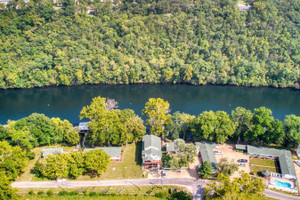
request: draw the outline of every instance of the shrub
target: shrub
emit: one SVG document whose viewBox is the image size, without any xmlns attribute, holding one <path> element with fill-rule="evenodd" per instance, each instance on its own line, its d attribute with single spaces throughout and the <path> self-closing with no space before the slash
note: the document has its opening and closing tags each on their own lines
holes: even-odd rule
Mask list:
<svg viewBox="0 0 300 200">
<path fill-rule="evenodd" d="M 47 193 L 48 196 L 53 196 L 54 194 L 55 193 L 51 190 L 48 190 Z"/>
<path fill-rule="evenodd" d="M 38 191 L 37 195 L 38 194 L 39 195 L 43 195 L 45 193 L 42 191 Z"/>
<path fill-rule="evenodd" d="M 73 196 L 78 195 L 78 192 L 74 191 L 72 191 L 68 193 L 69 196 Z"/>
<path fill-rule="evenodd" d="M 31 160 L 33 160 L 35 157 L 36 156 L 34 152 L 28 152 L 27 157 Z"/>
<path fill-rule="evenodd" d="M 58 192 L 59 196 L 67 196 L 69 193 L 67 191 L 63 190 L 64 191 L 60 191 L 59 194 Z"/>
<path fill-rule="evenodd" d="M 31 190 L 27 193 L 30 195 L 33 195 L 34 194 L 33 190 Z"/>
<path fill-rule="evenodd" d="M 97 193 L 95 192 L 91 192 L 90 191 L 89 196 L 97 196 Z"/>
</svg>

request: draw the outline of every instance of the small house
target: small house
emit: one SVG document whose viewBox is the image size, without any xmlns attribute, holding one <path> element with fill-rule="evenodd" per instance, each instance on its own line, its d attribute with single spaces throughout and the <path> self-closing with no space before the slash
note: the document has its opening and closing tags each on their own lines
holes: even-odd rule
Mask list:
<svg viewBox="0 0 300 200">
<path fill-rule="evenodd" d="M 122 153 L 122 147 L 98 147 L 96 148 L 85 148 L 83 152 L 86 152 L 94 150 L 102 149 L 106 154 L 110 156 L 110 159 L 114 161 L 118 161 L 122 160 L 121 151 Z"/>
<path fill-rule="evenodd" d="M 42 152 L 41 157 L 44 158 L 49 155 L 58 155 L 64 152 L 63 149 L 64 148 L 45 148 L 47 149 L 43 149 Z"/>
<path fill-rule="evenodd" d="M 87 126 L 89 122 L 80 122 L 78 126 L 78 127 L 80 131 L 79 133 L 82 134 L 84 134 L 89 131 L 89 130 L 88 126 Z"/>
<path fill-rule="evenodd" d="M 161 164 L 162 151 L 161 150 L 161 138 L 157 136 L 153 135 L 144 135 L 142 139 L 142 155 L 143 169 L 155 168 L 159 168 L 159 167 Z"/>
</svg>

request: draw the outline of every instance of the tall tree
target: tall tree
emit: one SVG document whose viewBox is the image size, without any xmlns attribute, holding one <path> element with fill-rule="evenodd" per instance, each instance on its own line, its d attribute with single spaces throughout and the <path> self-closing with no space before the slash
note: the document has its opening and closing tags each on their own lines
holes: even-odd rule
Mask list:
<svg viewBox="0 0 300 200">
<path fill-rule="evenodd" d="M 198 170 L 199 177 L 205 179 L 211 177 L 212 173 L 212 168 L 211 164 L 207 161 L 205 161 L 200 167 Z"/>
<path fill-rule="evenodd" d="M 142 111 L 146 118 L 147 125 L 149 125 L 150 131 L 150 133 L 159 136 L 164 137 L 166 133 L 166 126 L 170 123 L 171 115 L 169 114 L 170 110 L 169 108 L 170 106 L 168 102 L 160 98 L 150 98 L 146 104 L 145 103 L 145 107 Z"/>
<path fill-rule="evenodd" d="M 285 140 L 284 142 L 286 147 L 290 149 L 297 148 L 300 143 L 300 118 L 299 116 L 291 115 L 287 115 L 284 120 L 284 127 L 286 134 Z"/>
<path fill-rule="evenodd" d="M 90 151 L 85 154 L 85 159 L 84 161 L 86 172 L 92 175 L 93 176 L 99 176 L 108 169 L 107 168 L 107 167 L 110 162 L 110 156 L 109 156 L 101 149 L 97 149 L 99 150 Z"/>
<path fill-rule="evenodd" d="M 240 178 L 235 178 L 235 179 L 231 181 L 229 177 L 222 174 L 219 174 L 216 180 L 218 182 L 214 182 L 208 183 L 206 188 L 205 189 L 205 193 L 204 198 L 208 200 L 219 199 L 219 200 L 224 199 L 228 199 L 251 200 L 264 200 L 265 198 L 264 194 L 263 193 L 265 189 L 265 187 L 261 178 L 256 177 L 252 177 L 248 174 L 246 173 L 242 173 Z"/>
<path fill-rule="evenodd" d="M 215 141 L 219 143 L 223 143 L 227 140 L 229 136 L 233 135 L 234 132 L 236 127 L 236 124 L 232 121 L 227 113 L 223 111 L 219 111 L 215 112 L 211 111 L 206 111 L 202 113 L 201 113 L 195 121 L 195 127 L 193 130 L 195 139 L 199 140 L 200 139 L 204 139 L 212 141 Z"/>
<path fill-rule="evenodd" d="M 232 121 L 236 122 L 237 124 L 234 136 L 237 137 L 238 143 L 240 140 L 241 136 L 242 136 L 249 131 L 251 131 L 253 127 L 252 121 L 253 115 L 251 111 L 246 109 L 242 107 L 238 107 L 234 110 L 232 111 L 231 116 Z"/>
</svg>

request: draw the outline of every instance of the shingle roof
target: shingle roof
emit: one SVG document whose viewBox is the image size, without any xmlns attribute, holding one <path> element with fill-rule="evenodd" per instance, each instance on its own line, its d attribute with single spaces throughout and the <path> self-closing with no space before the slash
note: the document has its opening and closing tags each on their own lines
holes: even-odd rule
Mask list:
<svg viewBox="0 0 300 200">
<path fill-rule="evenodd" d="M 281 174 L 288 175 L 292 175 L 296 177 L 295 169 L 294 168 L 293 161 L 291 156 L 291 152 L 286 150 L 285 149 L 284 153 L 279 156 L 279 161 L 281 172 Z"/>
<path fill-rule="evenodd" d="M 171 143 L 166 143 L 166 151 L 169 152 L 175 152 L 175 146 L 174 142 L 169 142 Z"/>
<path fill-rule="evenodd" d="M 236 144 L 235 146 L 237 150 L 242 150 L 246 151 L 247 149 L 247 145 L 240 145 Z"/>
<path fill-rule="evenodd" d="M 208 161 L 212 166 L 214 170 L 217 170 L 217 162 L 215 156 L 213 152 L 213 149 L 217 146 L 213 143 L 203 142 L 197 142 L 195 143 L 201 154 L 202 162 Z"/>
<path fill-rule="evenodd" d="M 52 155 L 59 154 L 63 153 L 63 148 L 45 148 L 47 149 L 43 149 L 42 152 L 42 157 L 46 156 L 47 155 Z"/>
<path fill-rule="evenodd" d="M 289 150 L 281 149 L 270 148 L 251 146 L 253 145 L 248 145 L 247 147 L 248 151 L 247 149 L 248 154 L 252 154 L 262 156 L 269 157 L 267 156 L 278 157 L 281 173 L 281 174 L 286 175 L 291 175 L 296 176 L 296 173 L 293 164 L 291 153 Z"/>
<path fill-rule="evenodd" d="M 102 149 L 105 153 L 111 157 L 111 159 L 119 159 L 121 156 L 121 151 L 122 147 L 99 147 L 95 148 L 86 148 L 85 147 L 84 152 L 86 152 L 94 150 Z"/>
<path fill-rule="evenodd" d="M 87 131 L 90 129 L 86 126 L 88 125 L 86 124 L 90 122 L 80 122 L 78 126 L 81 131 Z"/>
<path fill-rule="evenodd" d="M 158 137 L 154 135 L 144 135 L 142 139 L 142 158 L 143 162 L 146 161 L 160 160 L 162 155 L 161 148 L 161 141 L 160 137 Z"/>
</svg>

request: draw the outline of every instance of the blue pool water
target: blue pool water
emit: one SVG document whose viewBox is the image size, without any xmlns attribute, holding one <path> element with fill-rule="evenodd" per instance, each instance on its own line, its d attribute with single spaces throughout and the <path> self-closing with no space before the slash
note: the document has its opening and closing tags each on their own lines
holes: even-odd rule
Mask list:
<svg viewBox="0 0 300 200">
<path fill-rule="evenodd" d="M 291 188 L 291 184 L 286 182 L 283 182 L 275 180 L 274 183 L 275 185 L 288 188 Z"/>
</svg>

